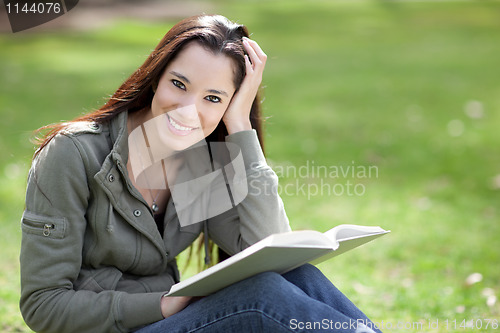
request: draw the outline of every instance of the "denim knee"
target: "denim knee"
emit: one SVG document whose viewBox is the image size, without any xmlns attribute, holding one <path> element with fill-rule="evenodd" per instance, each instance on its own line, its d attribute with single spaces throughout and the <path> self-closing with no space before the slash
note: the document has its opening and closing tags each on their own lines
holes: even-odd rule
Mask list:
<svg viewBox="0 0 500 333">
<path fill-rule="evenodd" d="M 304 264 L 288 272 L 283 274 L 284 277 L 299 278 L 303 279 L 306 278 L 312 278 L 316 277 L 320 278 L 324 275 L 323 274 L 318 268 L 313 265 L 309 264 Z"/>
<path fill-rule="evenodd" d="M 241 284 L 241 288 L 249 291 L 252 294 L 249 296 L 255 297 L 258 299 L 261 297 L 269 297 L 271 293 L 276 295 L 286 288 L 287 281 L 280 274 L 273 272 L 263 272 L 252 277 L 246 280 Z"/>
</svg>

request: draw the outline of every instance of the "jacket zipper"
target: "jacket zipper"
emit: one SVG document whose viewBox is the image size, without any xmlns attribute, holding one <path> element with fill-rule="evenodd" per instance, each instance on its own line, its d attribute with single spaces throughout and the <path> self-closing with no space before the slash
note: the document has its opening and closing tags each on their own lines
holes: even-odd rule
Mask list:
<svg viewBox="0 0 500 333">
<path fill-rule="evenodd" d="M 55 225 L 50 223 L 38 222 L 31 221 L 25 220 L 24 223 L 29 226 L 32 227 L 39 229 L 42 229 L 42 235 L 46 237 L 50 236 L 52 232 L 55 228 Z"/>
</svg>

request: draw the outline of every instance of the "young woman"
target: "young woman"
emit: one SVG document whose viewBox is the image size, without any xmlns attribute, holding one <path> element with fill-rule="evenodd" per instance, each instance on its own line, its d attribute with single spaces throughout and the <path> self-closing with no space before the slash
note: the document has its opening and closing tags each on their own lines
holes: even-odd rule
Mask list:
<svg viewBox="0 0 500 333">
<path fill-rule="evenodd" d="M 28 181 L 25 211 L 22 218 L 21 279 L 21 310 L 27 324 L 36 332 L 283 332 L 325 329 L 346 332 L 370 332 L 371 322 L 314 267 L 306 265 L 283 275 L 264 273 L 228 287 L 210 296 L 197 300 L 186 297 L 164 297 L 172 285 L 180 280 L 175 257 L 203 233 L 228 254 L 232 255 L 271 234 L 290 230 L 281 199 L 276 192 L 262 191 L 257 195 L 251 191 L 229 207 L 208 214 L 202 209 L 196 220 L 189 214 L 180 215 L 179 208 L 183 203 L 178 178 L 185 177 L 184 170 L 203 163 L 203 158 L 190 164 L 192 156 L 177 158 L 179 151 L 201 152 L 191 147 L 206 147 L 210 151 L 211 144 L 221 142 L 238 147 L 246 179 L 276 189 L 277 177 L 267 165 L 261 148 L 262 136 L 257 94 L 267 57 L 255 41 L 248 39 L 247 29 L 220 16 L 203 15 L 182 20 L 170 30 L 140 68 L 129 77 L 101 109 L 69 122 L 50 126 L 35 154 Z M 210 155 L 207 167 L 213 166 L 215 159 Z M 194 201 L 189 210 L 198 210 Z"/>
</svg>

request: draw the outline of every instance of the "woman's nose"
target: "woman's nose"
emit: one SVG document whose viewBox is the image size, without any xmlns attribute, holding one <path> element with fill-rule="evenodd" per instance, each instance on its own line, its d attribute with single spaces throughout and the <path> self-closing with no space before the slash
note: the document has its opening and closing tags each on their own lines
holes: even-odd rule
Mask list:
<svg viewBox="0 0 500 333">
<path fill-rule="evenodd" d="M 197 119 L 198 115 L 197 108 L 195 104 L 190 104 L 180 108 L 179 111 L 180 112 L 187 118 L 187 117 L 191 118 L 196 117 Z"/>
<path fill-rule="evenodd" d="M 194 127 L 198 127 L 200 125 L 200 121 L 199 116 L 196 105 L 194 104 L 189 104 L 189 105 L 178 107 L 175 111 L 175 112 L 178 116 L 180 119 L 178 120 L 182 122 L 186 125 Z"/>
</svg>

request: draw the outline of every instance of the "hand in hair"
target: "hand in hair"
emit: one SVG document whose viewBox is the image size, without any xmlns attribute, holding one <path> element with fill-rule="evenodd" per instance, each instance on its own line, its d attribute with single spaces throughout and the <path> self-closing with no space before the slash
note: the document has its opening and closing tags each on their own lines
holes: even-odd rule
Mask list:
<svg viewBox="0 0 500 333">
<path fill-rule="evenodd" d="M 260 85 L 262 81 L 262 77 L 266 62 L 267 56 L 256 42 L 245 37 L 243 39 L 243 44 L 247 52 L 248 56 L 245 56 L 246 68 L 246 75 L 239 89 L 233 97 L 230 104 L 223 117 L 224 124 L 225 124 L 229 134 L 230 134 L 240 131 L 252 129 L 249 117 L 252 104 L 258 91 Z"/>
</svg>

